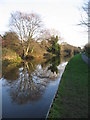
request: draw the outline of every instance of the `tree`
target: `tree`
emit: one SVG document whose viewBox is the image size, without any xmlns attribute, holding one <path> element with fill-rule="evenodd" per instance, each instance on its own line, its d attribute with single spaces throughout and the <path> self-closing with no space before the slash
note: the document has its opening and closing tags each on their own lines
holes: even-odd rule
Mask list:
<svg viewBox="0 0 90 120">
<path fill-rule="evenodd" d="M 84 50 L 89 57 L 90 55 L 90 43 L 89 43 L 84 46 Z"/>
<path fill-rule="evenodd" d="M 14 32 L 7 32 L 3 35 L 2 46 L 3 47 L 10 48 L 10 49 L 15 51 L 15 52 L 19 54 L 19 53 L 21 50 L 20 41 L 18 35 Z M 19 51 L 18 52 L 18 50 L 19 50 Z"/>
<path fill-rule="evenodd" d="M 19 40 L 19 39 L 18 35 L 14 32 L 6 32 L 3 37 L 3 39 L 7 40 L 11 40 L 10 39 L 14 41 Z"/>
<path fill-rule="evenodd" d="M 81 18 L 80 25 L 83 25 L 87 27 L 89 32 L 90 28 L 90 0 L 88 0 L 82 7 L 83 12 L 82 13 Z"/>
<path fill-rule="evenodd" d="M 52 36 L 50 41 L 48 42 L 52 45 L 50 46 L 52 47 L 48 48 L 48 52 L 52 52 L 52 54 L 56 54 L 54 55 L 58 56 L 60 55 L 60 45 L 58 43 L 58 39 L 59 41 L 58 36 L 54 37 L 56 36 Z"/>
<path fill-rule="evenodd" d="M 40 42 L 44 40 L 48 42 L 49 41 L 50 41 L 52 36 L 58 36 L 58 39 L 61 40 L 60 34 L 58 30 L 52 29 L 43 29 L 41 33 L 41 35 L 38 41 L 40 41 Z"/>
<path fill-rule="evenodd" d="M 88 32 L 88 42 L 90 45 L 90 39 L 89 41 L 90 37 L 90 0 L 86 0 L 88 1 L 82 6 L 83 12 L 84 14 L 81 15 L 81 19 L 82 17 L 80 25 L 82 25 L 86 27 Z"/>
<path fill-rule="evenodd" d="M 31 14 L 23 13 L 18 11 L 16 12 L 11 14 L 10 25 L 12 30 L 16 32 L 18 34 L 20 41 L 21 39 L 21 44 L 23 48 L 23 58 L 25 58 L 28 54 L 30 47 L 30 42 L 34 39 L 40 35 L 38 34 L 42 31 L 41 30 L 42 23 L 39 15 L 34 13 L 29 13 Z"/>
</svg>

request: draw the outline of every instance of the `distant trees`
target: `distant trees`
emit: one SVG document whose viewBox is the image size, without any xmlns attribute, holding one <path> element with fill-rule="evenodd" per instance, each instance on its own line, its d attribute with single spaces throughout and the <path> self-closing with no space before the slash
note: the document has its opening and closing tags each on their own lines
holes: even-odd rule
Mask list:
<svg viewBox="0 0 90 120">
<path fill-rule="evenodd" d="M 28 54 L 30 47 L 30 42 L 34 39 L 40 35 L 38 34 L 42 31 L 41 30 L 42 23 L 39 15 L 34 13 L 29 14 L 20 12 L 17 11 L 17 12 L 11 14 L 10 25 L 12 30 L 16 32 L 18 34 L 19 38 L 21 41 L 21 45 L 23 49 L 23 53 L 22 57 L 25 58 Z"/>
</svg>

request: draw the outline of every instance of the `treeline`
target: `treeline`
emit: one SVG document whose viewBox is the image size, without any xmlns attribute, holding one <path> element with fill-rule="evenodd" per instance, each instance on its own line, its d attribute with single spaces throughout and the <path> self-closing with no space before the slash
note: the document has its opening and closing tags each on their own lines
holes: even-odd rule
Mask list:
<svg viewBox="0 0 90 120">
<path fill-rule="evenodd" d="M 58 42 L 58 36 L 55 37 L 54 34 L 48 41 L 44 40 L 40 41 L 39 42 L 34 40 L 30 42 L 30 48 L 28 52 L 28 56 L 27 54 L 26 59 L 37 58 L 35 57 L 39 58 L 42 58 L 47 54 L 59 56 L 60 54 L 60 45 L 56 42 Z M 24 59 L 22 58 L 23 54 L 23 48 L 20 42 L 21 42 L 18 36 L 15 32 L 6 32 L 2 37 L 2 56 L 4 60 L 4 58 L 7 59 L 21 59 L 19 58 Z M 26 44 L 24 44 L 24 47 L 26 47 Z"/>
<path fill-rule="evenodd" d="M 59 40 L 58 36 L 56 36 L 52 35 L 48 40 L 36 41 L 35 40 L 31 41 L 30 46 L 30 48 L 27 56 L 25 57 L 30 59 L 33 58 L 41 58 L 45 57 L 43 58 L 47 57 L 45 58 L 49 57 L 49 59 L 51 55 L 51 57 L 54 56 L 58 56 L 62 55 L 67 56 L 74 54 L 74 55 L 80 52 L 81 52 L 81 48 L 79 47 L 75 47 L 70 45 L 66 43 L 58 44 L 58 40 Z M 12 32 L 6 32 L 2 37 L 2 54 L 3 58 L 8 59 L 14 59 L 17 60 L 15 59 L 19 60 L 22 59 L 23 51 L 22 44 L 21 46 L 20 40 L 17 34 L 18 33 Z"/>
<path fill-rule="evenodd" d="M 83 51 L 80 47 L 76 47 L 69 44 L 65 42 L 61 43 L 61 54 L 65 54 L 63 55 L 65 56 L 75 55 Z"/>
<path fill-rule="evenodd" d="M 42 21 L 39 15 L 35 13 L 29 13 L 31 14 L 24 13 L 17 11 L 13 13 L 11 13 L 10 24 L 10 28 L 11 28 L 10 32 L 6 32 L 2 37 L 2 55 L 3 59 L 15 59 L 13 60 L 29 59 L 36 58 L 34 57 L 40 58 L 54 56 L 60 56 L 61 53 L 62 55 L 62 48 L 61 50 L 62 45 L 60 45 L 59 46 L 58 41 L 62 39 L 61 38 L 59 32 L 53 29 L 47 29 L 43 27 Z M 71 53 L 71 49 L 67 48 L 68 49 L 64 49 L 64 51 L 66 54 L 70 54 Z M 74 51 L 76 55 L 76 53 L 80 52 L 80 48 L 79 51 Z"/>
</svg>

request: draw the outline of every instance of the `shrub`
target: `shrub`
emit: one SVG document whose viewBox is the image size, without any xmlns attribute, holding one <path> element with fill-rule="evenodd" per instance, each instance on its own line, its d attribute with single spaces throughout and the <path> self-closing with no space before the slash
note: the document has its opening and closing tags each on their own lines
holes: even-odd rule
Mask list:
<svg viewBox="0 0 90 120">
<path fill-rule="evenodd" d="M 90 43 L 86 44 L 84 48 L 86 53 L 90 54 Z"/>
</svg>

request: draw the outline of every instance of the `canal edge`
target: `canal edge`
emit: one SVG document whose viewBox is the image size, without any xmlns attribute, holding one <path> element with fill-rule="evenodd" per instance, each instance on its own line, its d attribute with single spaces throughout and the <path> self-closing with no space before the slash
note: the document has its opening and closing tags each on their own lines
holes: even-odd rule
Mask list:
<svg viewBox="0 0 90 120">
<path fill-rule="evenodd" d="M 61 77 L 60 81 L 58 85 L 58 87 L 55 93 L 51 103 L 49 107 L 48 111 L 46 115 L 45 120 L 47 119 L 51 108 L 56 97 L 58 92 L 59 86 L 61 82 L 62 76 L 66 67 L 66 66 L 68 62 L 67 62 L 65 66 L 61 75 Z"/>
</svg>

